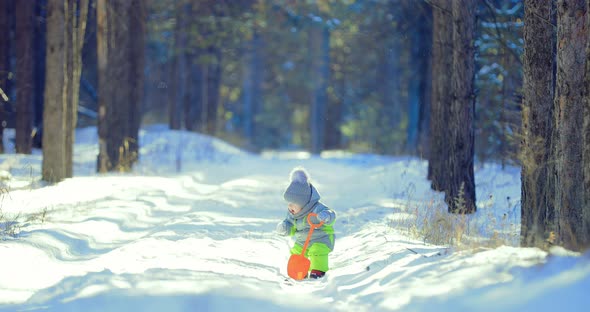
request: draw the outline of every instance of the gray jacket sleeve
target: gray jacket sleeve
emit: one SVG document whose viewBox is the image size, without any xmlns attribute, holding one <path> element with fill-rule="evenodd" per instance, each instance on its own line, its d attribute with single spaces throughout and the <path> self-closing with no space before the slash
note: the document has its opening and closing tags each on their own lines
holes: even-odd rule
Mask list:
<svg viewBox="0 0 590 312">
<path fill-rule="evenodd" d="M 292 229 L 294 225 L 293 221 L 292 220 L 288 214 L 287 217 L 282 221 L 278 224 L 276 229 L 277 233 L 283 236 L 291 235 Z"/>
<path fill-rule="evenodd" d="M 325 212 L 323 213 L 328 213 L 329 217 L 329 218 L 326 222 L 325 220 L 325 224 L 330 225 L 336 220 L 336 212 L 333 210 L 329 208 L 324 205 L 318 205 L 315 212 L 319 215 L 320 213 Z"/>
</svg>

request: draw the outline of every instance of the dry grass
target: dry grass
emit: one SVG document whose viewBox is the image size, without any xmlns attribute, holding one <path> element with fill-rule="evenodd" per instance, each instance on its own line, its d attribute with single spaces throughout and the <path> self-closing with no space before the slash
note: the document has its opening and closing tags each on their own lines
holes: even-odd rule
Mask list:
<svg viewBox="0 0 590 312">
<path fill-rule="evenodd" d="M 3 240 L 9 238 L 17 238 L 19 235 L 22 229 L 26 224 L 37 223 L 44 223 L 47 218 L 48 211 L 47 207 L 38 212 L 24 215 L 20 212 L 16 213 L 4 213 L 3 207 L 4 199 L 10 196 L 10 189 L 4 185 L 0 185 L 0 239 Z M 33 190 L 34 185 L 33 173 L 32 166 L 30 171 L 31 183 L 29 186 L 29 190 Z"/>
<path fill-rule="evenodd" d="M 29 214 L 25 216 L 21 213 L 13 214 L 5 214 L 0 206 L 0 239 L 14 238 L 18 237 L 23 227 L 28 224 L 37 223 L 44 223 L 47 219 L 48 208 L 46 208 L 36 213 Z"/>
<path fill-rule="evenodd" d="M 4 198 L 9 195 L 9 190 L 4 185 L 0 189 L 0 238 L 4 239 L 7 237 L 16 237 L 21 229 L 20 224 L 18 221 L 20 218 L 20 213 L 15 216 L 10 216 L 4 213 L 2 206 L 3 201 L 4 203 Z"/>
<path fill-rule="evenodd" d="M 492 248 L 504 245 L 514 245 L 517 240 L 515 232 L 516 226 L 506 213 L 501 216 L 493 213 L 491 204 L 475 214 L 452 214 L 448 212 L 447 206 L 442 199 L 432 198 L 426 201 L 408 201 L 405 211 L 394 217 L 390 223 L 391 227 L 407 233 L 412 237 L 419 239 L 426 243 L 443 246 L 455 247 L 463 249 Z M 460 209 L 461 199 L 454 201 Z"/>
<path fill-rule="evenodd" d="M 119 161 L 115 168 L 119 172 L 131 172 L 133 165 L 137 162 L 138 158 L 138 154 L 136 150 L 131 150 L 130 145 L 131 143 L 136 144 L 138 143 L 132 138 L 126 137 L 124 140 L 123 145 L 119 147 Z"/>
</svg>

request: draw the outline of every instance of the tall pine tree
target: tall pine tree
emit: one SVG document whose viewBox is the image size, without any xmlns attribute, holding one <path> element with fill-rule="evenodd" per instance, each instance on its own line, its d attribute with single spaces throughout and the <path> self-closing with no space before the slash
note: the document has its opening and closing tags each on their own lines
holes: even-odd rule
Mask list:
<svg viewBox="0 0 590 312">
<path fill-rule="evenodd" d="M 556 165 L 556 190 L 555 205 L 558 222 L 558 239 L 564 247 L 572 249 L 579 249 L 590 242 L 589 233 L 584 228 L 583 215 L 585 210 L 584 195 L 584 165 L 583 160 L 584 138 L 583 128 L 584 100 L 581 93 L 584 88 L 584 79 L 586 56 L 585 51 L 588 38 L 587 4 L 585 0 L 559 0 L 557 6 L 557 66 L 556 89 L 554 107 L 555 117 L 557 122 L 556 127 L 555 161 Z"/>
<path fill-rule="evenodd" d="M 555 45 L 555 36 L 554 27 L 548 21 L 552 21 L 554 1 L 547 1 L 525 0 L 523 75 L 523 99 L 521 160 L 522 164 L 521 179 L 521 246 L 543 246 L 545 239 L 549 237 L 549 233 L 554 230 L 554 198 L 555 190 L 553 170 L 554 164 L 551 160 L 552 154 L 551 149 L 554 123 L 553 106 L 555 78 L 553 74 L 555 59 L 553 52 Z"/>
<path fill-rule="evenodd" d="M 449 120 L 450 134 L 449 173 L 450 179 L 445 199 L 449 207 L 449 211 L 455 213 L 470 213 L 475 212 L 476 208 L 474 173 L 474 106 L 475 102 L 474 87 L 475 67 L 474 46 L 476 3 L 470 0 L 453 0 L 452 6 L 453 20 L 453 44 L 452 99 Z"/>
</svg>

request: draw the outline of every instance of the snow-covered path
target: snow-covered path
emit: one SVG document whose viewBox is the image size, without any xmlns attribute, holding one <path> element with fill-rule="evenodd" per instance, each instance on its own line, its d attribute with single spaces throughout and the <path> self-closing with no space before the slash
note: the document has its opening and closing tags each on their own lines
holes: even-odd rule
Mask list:
<svg viewBox="0 0 590 312">
<path fill-rule="evenodd" d="M 1 158 L 14 175 L 12 183 L 19 188 L 2 197 L 2 210 L 7 214 L 19 214 L 20 233 L 17 239 L 8 238 L 0 243 L 0 310 L 37 309 L 56 311 L 219 311 L 314 310 L 320 308 L 339 311 L 409 310 L 426 311 L 434 309 L 479 311 L 535 309 L 545 311 L 561 308 L 582 311 L 590 281 L 590 260 L 588 256 L 548 255 L 541 250 L 504 247 L 474 253 L 427 245 L 409 237 L 391 225 L 396 216 L 402 214 L 410 202 L 437 199 L 425 179 L 426 163 L 415 159 L 398 159 L 367 156 L 334 155 L 330 157 L 297 159 L 302 155 L 284 153 L 253 156 L 197 135 L 168 132 L 158 128 L 143 132 L 142 162 L 134 174 L 97 176 L 91 173 L 95 152 L 92 128 L 78 134 L 76 178 L 45 188 L 25 187 L 28 176 L 17 176 L 27 166 L 38 170 L 39 156 L 18 159 L 8 155 Z M 286 209 L 281 197 L 290 168 L 303 164 L 311 173 L 325 203 L 338 212 L 336 247 L 330 258 L 332 269 L 324 280 L 287 285 L 284 280 L 291 241 L 273 234 L 276 223 L 285 216 Z M 491 165 L 478 170 L 478 191 L 500 198 L 518 198 L 518 170 L 502 171 Z M 501 200 L 480 202 L 480 214 L 507 214 L 512 207 Z M 37 216 L 47 210 L 43 223 Z M 179 152 L 161 155 L 166 149 Z"/>
</svg>

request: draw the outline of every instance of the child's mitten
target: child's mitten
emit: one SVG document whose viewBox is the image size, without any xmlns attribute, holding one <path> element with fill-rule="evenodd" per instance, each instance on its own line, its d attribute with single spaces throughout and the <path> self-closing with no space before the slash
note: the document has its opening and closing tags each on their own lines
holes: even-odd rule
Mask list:
<svg viewBox="0 0 590 312">
<path fill-rule="evenodd" d="M 331 223 L 332 221 L 332 215 L 328 210 L 324 210 L 318 213 L 318 219 L 323 222 L 327 224 Z"/>
<path fill-rule="evenodd" d="M 290 224 L 286 221 L 281 221 L 281 222 L 277 224 L 276 231 L 279 235 L 286 236 L 289 234 L 290 230 Z"/>
</svg>

